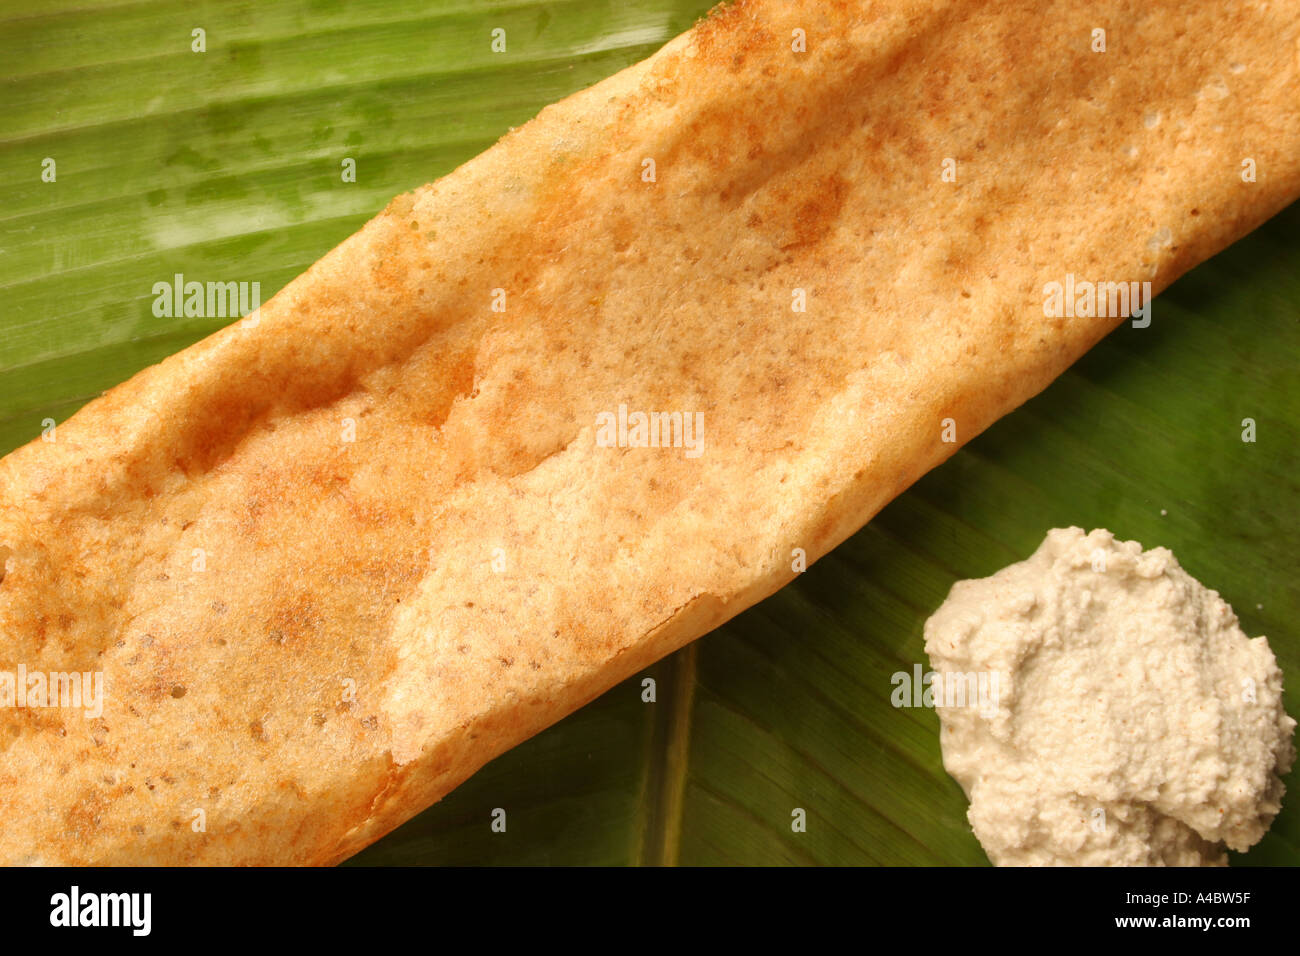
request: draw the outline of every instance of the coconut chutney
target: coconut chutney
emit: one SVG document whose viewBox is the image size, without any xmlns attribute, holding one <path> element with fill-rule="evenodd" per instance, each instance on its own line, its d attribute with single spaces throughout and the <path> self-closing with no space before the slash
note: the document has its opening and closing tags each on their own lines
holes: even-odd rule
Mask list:
<svg viewBox="0 0 1300 956">
<path fill-rule="evenodd" d="M 998 699 L 979 707 L 938 706 L 944 765 L 970 798 L 969 821 L 991 860 L 997 865 L 1224 865 L 1226 848 L 1242 851 L 1259 841 L 1280 809 L 1284 775 L 1294 762 L 1294 721 L 1283 709 L 1281 672 L 1265 637 L 1247 638 L 1229 604 L 1182 569 L 1171 551 L 1118 540 L 1107 530 L 1053 529 L 1033 556 L 984 579 L 959 581 L 925 626 L 925 646 L 935 672 L 998 673 Z"/>
</svg>

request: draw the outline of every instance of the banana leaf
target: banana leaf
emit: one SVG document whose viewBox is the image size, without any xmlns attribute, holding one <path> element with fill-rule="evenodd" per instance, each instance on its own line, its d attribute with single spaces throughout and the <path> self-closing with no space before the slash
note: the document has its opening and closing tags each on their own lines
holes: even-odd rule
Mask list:
<svg viewBox="0 0 1300 956">
<path fill-rule="evenodd" d="M 1122 537 L 1170 547 L 1188 570 L 1231 602 L 1249 635 L 1267 634 L 1288 678 L 1287 710 L 1300 714 L 1300 591 L 1293 585 L 1300 528 L 1300 389 L 1293 387 L 1300 340 L 1300 207 L 1294 207 L 1177 283 L 1156 301 L 1150 328 L 1121 327 L 1043 393 L 966 446 L 788 588 L 492 763 L 444 800 L 354 858 L 350 864 L 987 864 L 966 822 L 964 795 L 942 769 L 935 713 L 891 706 L 891 675 L 924 663 L 922 625 L 956 579 L 986 575 L 1031 553 L 1051 526 L 1108 527 Z M 204 280 L 259 282 L 263 301 L 401 192 L 444 174 L 550 103 L 643 58 L 706 12 L 711 0 L 507 0 L 224 2 L 53 0 L 38 5 L 0 0 L 0 452 L 22 445 L 102 391 L 224 325 L 227 319 L 156 316 L 153 286 L 179 274 Z M 1235 863 L 1300 863 L 1300 794 L 1292 794 L 1265 841 Z M 490 826 L 497 808 L 508 812 L 505 833 Z M 1244 419 L 1254 420 L 1257 441 L 1243 442 Z"/>
</svg>

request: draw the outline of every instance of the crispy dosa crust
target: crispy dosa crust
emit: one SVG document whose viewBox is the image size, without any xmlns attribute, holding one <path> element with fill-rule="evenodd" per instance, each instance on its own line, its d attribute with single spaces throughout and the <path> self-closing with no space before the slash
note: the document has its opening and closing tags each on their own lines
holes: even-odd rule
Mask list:
<svg viewBox="0 0 1300 956">
<path fill-rule="evenodd" d="M 1040 390 L 1119 321 L 1113 318 L 1043 318 L 1043 285 L 1055 279 L 1150 280 L 1156 290 L 1282 208 L 1300 192 L 1300 2 L 1094 3 L 746 2 L 726 6 L 648 60 L 554 106 L 451 175 L 403 196 L 261 308 L 257 323 L 238 322 L 105 394 L 56 430 L 0 461 L 0 543 L 13 549 L 0 590 L 0 669 L 105 672 L 104 716 L 40 707 L 1 710 L 0 859 L 7 863 L 324 864 L 344 859 L 442 796 L 484 763 L 788 582 L 793 547 L 820 557 L 958 445 L 941 441 L 945 417 L 962 443 Z M 704 451 L 596 446 L 596 415 L 629 410 L 702 412 Z M 1107 52 L 1089 49 L 1095 27 L 1107 29 Z M 791 52 L 794 29 L 807 31 L 807 53 Z M 807 312 L 792 311 L 793 289 L 807 290 Z M 1257 182 L 1241 181 L 1243 159 L 1256 161 Z M 946 157 L 957 161 L 956 183 L 940 178 Z M 656 182 L 642 181 L 643 159 L 655 160 Z M 494 289 L 505 290 L 506 312 L 492 312 Z"/>
</svg>

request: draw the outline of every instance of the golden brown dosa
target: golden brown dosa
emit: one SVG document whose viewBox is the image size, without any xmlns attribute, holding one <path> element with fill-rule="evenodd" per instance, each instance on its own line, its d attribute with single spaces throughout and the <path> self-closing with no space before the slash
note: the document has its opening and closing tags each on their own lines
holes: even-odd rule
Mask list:
<svg viewBox="0 0 1300 956">
<path fill-rule="evenodd" d="M 1062 280 L 1151 281 L 1156 290 L 1276 212 L 1300 193 L 1300 2 L 1206 2 L 793 2 L 746 0 L 723 8 L 648 60 L 554 106 L 451 175 L 399 198 L 258 312 L 106 393 L 56 430 L 0 461 L 0 544 L 11 549 L 0 591 L 0 669 L 105 672 L 103 717 L 36 706 L 1 710 L 0 859 L 9 863 L 331 863 L 350 855 L 442 796 L 485 762 L 787 583 L 794 547 L 820 557 L 958 445 L 942 440 L 946 418 L 962 443 L 1043 388 L 1120 319 L 1043 317 L 1044 284 Z M 704 449 L 599 447 L 596 416 L 628 410 L 702 413 Z"/>
</svg>

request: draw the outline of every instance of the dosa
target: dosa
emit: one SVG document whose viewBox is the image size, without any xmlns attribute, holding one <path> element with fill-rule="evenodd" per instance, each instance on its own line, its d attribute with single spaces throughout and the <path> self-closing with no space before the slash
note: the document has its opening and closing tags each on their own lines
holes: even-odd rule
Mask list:
<svg viewBox="0 0 1300 956">
<path fill-rule="evenodd" d="M 815 561 L 973 435 L 1035 394 L 1125 317 L 1116 289 L 1158 290 L 1295 199 L 1300 183 L 1300 1 L 1064 2 L 745 0 L 724 6 L 649 59 L 555 105 L 450 175 L 401 197 L 254 313 L 104 394 L 54 431 L 0 461 L 0 668 L 14 674 L 103 674 L 102 714 L 32 702 L 0 708 L 0 859 L 7 863 L 328 864 L 344 859 L 434 802 L 489 760 L 789 582 L 797 548 Z"/>
</svg>

